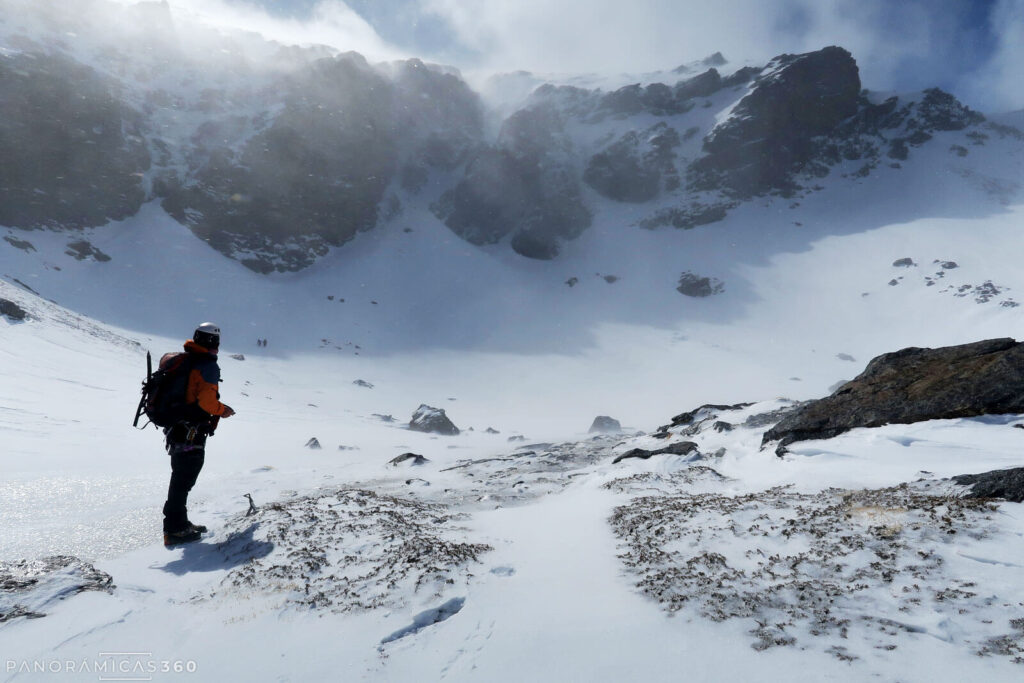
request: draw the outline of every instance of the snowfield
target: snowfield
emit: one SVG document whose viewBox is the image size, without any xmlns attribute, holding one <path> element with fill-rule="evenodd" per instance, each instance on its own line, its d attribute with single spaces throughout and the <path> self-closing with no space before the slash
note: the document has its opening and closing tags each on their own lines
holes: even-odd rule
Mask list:
<svg viewBox="0 0 1024 683">
<path fill-rule="evenodd" d="M 715 259 L 715 242 L 743 232 L 741 218 L 718 229 L 632 234 L 619 242 L 616 267 L 596 238 L 549 272 L 502 255 L 442 240 L 437 260 L 416 261 L 377 242 L 401 238 L 399 230 L 357 242 L 350 270 L 324 265 L 299 276 L 262 278 L 215 254 L 155 212 L 92 237 L 112 262 L 78 261 L 62 254 L 59 233 L 23 233 L 37 251 L 4 249 L 0 295 L 27 310 L 29 321 L 0 320 L 0 428 L 3 432 L 0 547 L 5 582 L 0 660 L 5 680 L 38 680 L 40 662 L 75 680 L 96 680 L 98 666 L 128 667 L 164 679 L 551 680 L 722 680 L 758 675 L 774 680 L 1018 680 L 1024 651 L 1020 571 L 1024 563 L 1024 509 L 1021 504 L 962 500 L 944 477 L 1021 465 L 1020 415 L 859 429 L 828 441 L 795 443 L 781 460 L 759 440 L 777 412 L 856 375 L 873 355 L 911 344 L 926 346 L 1021 334 L 1021 308 L 1003 304 L 1024 289 L 1012 244 L 1019 244 L 1020 206 L 980 219 L 934 219 L 809 239 L 806 247 L 754 260 L 755 246 L 737 247 L 739 259 Z M 160 545 L 159 517 L 169 471 L 158 432 L 130 429 L 146 354 L 173 349 L 206 317 L 223 325 L 223 399 L 238 410 L 209 442 L 207 463 L 189 503 L 193 517 L 212 529 L 203 542 L 169 551 Z M 723 295 L 686 300 L 670 286 L 684 260 L 725 281 Z M 442 408 L 463 433 L 442 437 L 404 429 L 419 404 Z M 405 314 L 432 304 L 453 316 L 418 350 Z M 653 436 L 678 411 L 751 400 L 749 407 L 705 410 L 693 425 Z M 685 440 L 697 444 L 696 452 L 612 461 L 634 448 L 652 450 Z M 448 307 L 464 278 L 489 283 L 472 293 L 484 304 Z M 587 435 L 595 415 L 610 415 L 623 423 L 621 434 Z M 622 278 L 567 287 L 561 275 L 613 272 Z M 1002 296 L 984 302 L 957 289 L 997 283 Z M 494 330 L 489 340 L 463 341 L 461 322 Z M 937 287 L 926 283 L 943 269 L 934 260 L 958 262 Z M 58 555 L 79 558 L 31 567 L 24 562 Z M 427 459 L 422 465 L 390 461 L 409 451 Z M 154 229 L 173 247 L 153 251 Z M 160 265 L 176 250 L 181 269 Z M 666 294 L 650 287 L 661 276 Z"/>
</svg>

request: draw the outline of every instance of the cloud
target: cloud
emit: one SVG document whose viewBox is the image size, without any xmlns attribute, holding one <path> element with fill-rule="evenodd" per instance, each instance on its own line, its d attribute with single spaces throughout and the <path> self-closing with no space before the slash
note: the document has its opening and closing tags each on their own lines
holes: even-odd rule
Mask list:
<svg viewBox="0 0 1024 683">
<path fill-rule="evenodd" d="M 963 88 L 976 98 L 985 100 L 993 111 L 1024 110 L 1024 90 L 1021 85 L 1024 68 L 1024 0 L 999 0 L 991 12 L 990 27 L 995 38 L 993 55 L 983 68 L 965 77 Z"/>
<path fill-rule="evenodd" d="M 913 91 L 935 86 L 950 90 L 976 108 L 988 111 L 1024 107 L 1024 98 L 1017 84 L 1024 57 L 1024 0 L 713 0 L 485 0 L 169 0 L 171 5 L 217 25 L 243 28 L 288 44 L 323 44 L 364 53 L 371 61 L 416 56 L 479 72 L 527 70 L 542 73 L 641 74 L 670 68 L 722 51 L 735 69 L 746 63 L 762 65 L 777 54 L 809 51 L 836 44 L 851 50 L 859 65 L 864 86 L 875 91 Z"/>
<path fill-rule="evenodd" d="M 553 3 L 548 0 L 419 0 L 421 9 L 447 21 L 457 39 L 480 55 L 477 66 L 502 70 L 523 69 L 544 72 L 640 73 L 670 68 L 721 51 L 736 65 L 748 62 L 762 64 L 777 54 L 813 50 L 832 44 L 849 48 L 858 62 L 865 87 L 877 90 L 916 90 L 936 86 L 967 91 L 963 78 L 990 65 L 1007 75 L 995 84 L 1004 100 L 1015 93 L 1007 77 L 1021 66 L 1020 14 L 1024 0 L 999 0 L 990 24 L 986 19 L 993 3 L 974 0 L 786 0 L 771 2 L 760 0 L 562 0 Z M 971 93 L 983 106 L 992 104 L 991 94 L 974 88 Z M 992 41 L 999 42 L 998 55 L 992 57 Z"/>
<path fill-rule="evenodd" d="M 383 60 L 407 56 L 402 49 L 385 41 L 370 23 L 341 0 L 324 0 L 318 3 L 303 17 L 273 15 L 261 6 L 239 0 L 167 0 L 175 15 L 188 17 L 209 26 L 244 30 L 260 34 L 268 39 L 291 45 L 327 45 L 342 51 L 357 51 L 371 59 Z M 116 0 L 124 4 L 135 4 L 140 0 Z"/>
</svg>

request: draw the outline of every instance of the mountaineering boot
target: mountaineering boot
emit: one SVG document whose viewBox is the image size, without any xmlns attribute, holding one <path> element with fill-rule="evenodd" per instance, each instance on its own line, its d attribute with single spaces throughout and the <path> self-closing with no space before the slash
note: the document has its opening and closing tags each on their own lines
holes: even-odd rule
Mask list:
<svg viewBox="0 0 1024 683">
<path fill-rule="evenodd" d="M 202 534 L 207 532 L 208 528 L 204 525 L 197 524 L 190 522 L 189 523 L 190 528 Z"/>
<path fill-rule="evenodd" d="M 165 547 L 172 547 L 176 545 L 193 542 L 199 540 L 202 536 L 201 532 L 192 527 L 188 527 L 184 529 L 176 532 L 166 532 L 164 535 L 164 543 Z"/>
</svg>

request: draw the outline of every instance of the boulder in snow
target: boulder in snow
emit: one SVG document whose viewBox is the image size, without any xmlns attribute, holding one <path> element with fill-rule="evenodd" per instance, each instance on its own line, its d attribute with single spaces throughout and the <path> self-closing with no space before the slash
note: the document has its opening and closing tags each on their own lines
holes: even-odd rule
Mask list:
<svg viewBox="0 0 1024 683">
<path fill-rule="evenodd" d="M 686 296 L 698 298 L 703 298 L 722 293 L 724 290 L 724 284 L 720 279 L 709 277 L 703 277 L 688 271 L 681 274 L 678 282 L 677 291 Z"/>
<path fill-rule="evenodd" d="M 410 430 L 447 435 L 457 435 L 461 432 L 447 416 L 444 410 L 421 404 L 414 413 L 408 426 Z"/>
<path fill-rule="evenodd" d="M 621 431 L 621 425 L 619 421 L 611 417 L 602 415 L 595 417 L 588 433 L 616 433 Z"/>
<path fill-rule="evenodd" d="M 787 444 L 801 440 L 830 438 L 856 427 L 875 427 L 891 423 L 904 424 L 935 419 L 947 419 L 992 414 L 1024 413 L 1024 344 L 1008 337 L 934 349 L 913 347 L 875 357 L 859 376 L 844 385 L 831 396 L 805 404 L 783 419 L 764 434 L 763 442 L 780 441 L 777 451 L 781 456 Z"/>
<path fill-rule="evenodd" d="M 977 498 L 999 498 L 1018 503 L 1024 502 L 1024 467 L 990 471 L 982 474 L 966 475 L 959 475 L 952 478 L 956 484 L 971 486 L 968 497 Z"/>
<path fill-rule="evenodd" d="M 613 460 L 613 464 L 629 458 L 647 459 L 653 456 L 662 454 L 685 455 L 695 454 L 699 457 L 698 447 L 696 443 L 689 441 L 683 441 L 675 443 L 663 448 L 651 451 L 646 449 L 636 448 L 630 450 L 618 456 Z"/>
<path fill-rule="evenodd" d="M 0 298 L 0 316 L 4 316 L 11 320 L 21 321 L 26 319 L 27 315 L 26 311 L 17 304 L 12 301 L 2 298 Z"/>
<path fill-rule="evenodd" d="M 306 442 L 305 447 L 314 450 L 318 450 L 322 448 L 321 444 L 316 437 L 312 437 Z"/>
<path fill-rule="evenodd" d="M 420 466 L 425 464 L 430 461 L 423 456 L 415 453 L 407 452 L 396 457 L 388 462 L 393 466 L 397 466 L 404 463 L 411 466 Z"/>
</svg>

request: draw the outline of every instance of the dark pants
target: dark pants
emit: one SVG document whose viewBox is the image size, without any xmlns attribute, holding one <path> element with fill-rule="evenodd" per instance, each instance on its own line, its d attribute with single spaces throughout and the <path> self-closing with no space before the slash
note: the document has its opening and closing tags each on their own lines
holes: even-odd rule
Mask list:
<svg viewBox="0 0 1024 683">
<path fill-rule="evenodd" d="M 195 435 L 190 441 L 172 430 L 168 433 L 167 447 L 170 457 L 172 471 L 169 484 L 167 500 L 163 508 L 163 529 L 166 534 L 184 530 L 190 526 L 186 506 L 188 495 L 194 486 L 205 461 L 205 434 Z"/>
</svg>

